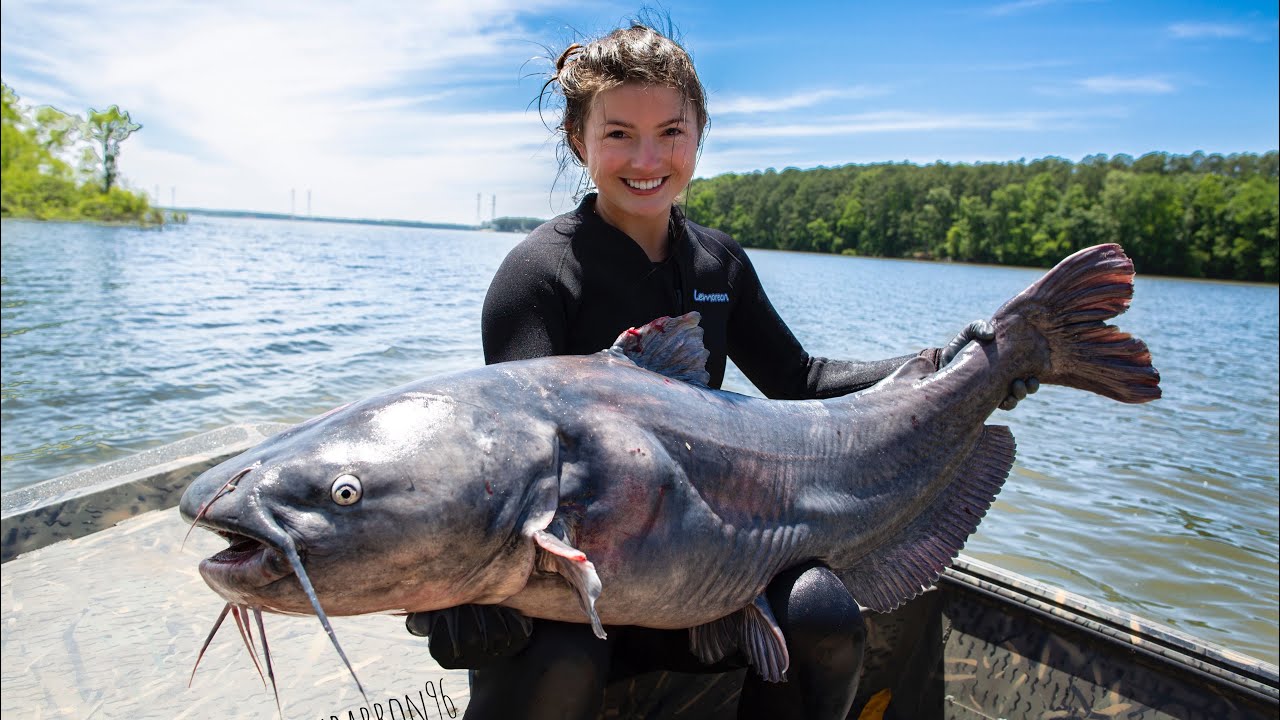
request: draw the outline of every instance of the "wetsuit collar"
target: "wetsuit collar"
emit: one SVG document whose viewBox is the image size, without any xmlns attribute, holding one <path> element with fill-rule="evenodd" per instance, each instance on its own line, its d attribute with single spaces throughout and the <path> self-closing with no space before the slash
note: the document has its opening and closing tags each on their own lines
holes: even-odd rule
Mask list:
<svg viewBox="0 0 1280 720">
<path fill-rule="evenodd" d="M 596 212 L 595 207 L 598 194 L 593 192 L 585 194 L 576 211 L 582 224 L 591 226 L 594 230 L 603 231 L 612 237 L 625 241 L 642 254 L 644 249 L 624 232 L 607 222 Z M 679 258 L 686 240 L 686 218 L 679 205 L 672 205 L 669 223 L 669 241 L 667 261 Z M 645 261 L 649 262 L 646 254 Z"/>
</svg>

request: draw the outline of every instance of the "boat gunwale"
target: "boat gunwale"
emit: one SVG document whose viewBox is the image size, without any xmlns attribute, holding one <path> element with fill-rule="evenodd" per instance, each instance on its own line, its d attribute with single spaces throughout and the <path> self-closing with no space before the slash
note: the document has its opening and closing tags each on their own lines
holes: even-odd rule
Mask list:
<svg viewBox="0 0 1280 720">
<path fill-rule="evenodd" d="M 1261 702 L 1280 707 L 1280 667 L 1145 618 L 1003 569 L 990 563 L 961 554 L 939 580 L 938 586 L 987 597 L 1000 605 L 1020 607 L 1047 620 L 1052 625 L 1070 627 L 1153 660 L 1205 677 L 1216 683 L 1227 683 Z"/>
</svg>

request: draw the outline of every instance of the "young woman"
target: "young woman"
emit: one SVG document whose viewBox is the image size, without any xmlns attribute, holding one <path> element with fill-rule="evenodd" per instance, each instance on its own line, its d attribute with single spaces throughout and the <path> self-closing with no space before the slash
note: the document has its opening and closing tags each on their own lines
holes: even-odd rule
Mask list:
<svg viewBox="0 0 1280 720">
<path fill-rule="evenodd" d="M 587 194 L 577 208 L 540 226 L 507 256 L 489 287 L 483 311 L 483 343 L 487 363 L 563 354 L 588 354 L 609 347 L 621 332 L 660 317 L 700 311 L 712 388 L 721 386 L 728 356 L 768 398 L 832 398 L 871 386 L 913 356 L 866 364 L 809 356 L 771 305 L 745 252 L 729 235 L 689 222 L 675 202 L 692 178 L 707 118 L 705 94 L 688 54 L 671 39 L 649 27 L 635 23 L 588 44 L 570 46 L 560 57 L 547 88 L 564 98 L 561 130 L 566 151 L 586 171 L 597 192 Z M 657 669 L 712 673 L 745 666 L 741 656 L 707 667 L 689 652 L 687 631 L 608 627 L 608 641 L 595 638 L 589 625 L 532 620 L 493 605 L 410 615 L 409 631 L 430 637 L 431 654 L 444 666 L 473 668 L 468 718 L 597 717 L 606 684 L 622 675 Z M 785 683 L 766 683 L 749 670 L 739 700 L 739 718 L 844 718 L 856 694 L 865 632 L 858 606 L 834 573 L 816 561 L 787 571 L 773 580 L 765 593 L 787 640 L 791 662 Z M 990 328 L 975 322 L 944 350 L 921 351 L 940 365 L 968 341 L 990 339 Z M 1016 382 L 1007 406 L 1026 396 L 1026 387 Z"/>
</svg>

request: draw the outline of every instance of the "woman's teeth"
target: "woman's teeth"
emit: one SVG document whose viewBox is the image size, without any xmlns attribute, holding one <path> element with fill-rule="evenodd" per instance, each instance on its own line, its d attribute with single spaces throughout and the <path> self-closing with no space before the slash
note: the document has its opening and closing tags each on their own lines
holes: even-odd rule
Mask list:
<svg viewBox="0 0 1280 720">
<path fill-rule="evenodd" d="M 662 184 L 665 178 L 659 178 L 647 180 L 639 180 L 625 179 L 624 177 L 624 182 L 631 188 L 639 190 L 650 190 L 655 188 Z"/>
</svg>

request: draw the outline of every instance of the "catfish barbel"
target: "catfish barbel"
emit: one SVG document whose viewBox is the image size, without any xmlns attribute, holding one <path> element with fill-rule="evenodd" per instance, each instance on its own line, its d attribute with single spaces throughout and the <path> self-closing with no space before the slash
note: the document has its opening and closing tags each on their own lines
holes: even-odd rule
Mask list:
<svg viewBox="0 0 1280 720">
<path fill-rule="evenodd" d="M 317 615 L 344 659 L 325 615 L 426 611 L 473 603 L 504 605 L 532 617 L 592 624 L 598 636 L 608 624 L 690 629 L 691 649 L 710 662 L 741 648 L 764 678 L 780 681 L 787 667 L 786 645 L 763 593 L 772 578 L 792 566 L 818 559 L 836 572 L 860 605 L 887 612 L 929 587 L 956 556 L 993 501 L 1014 462 L 1014 441 L 1008 427 L 984 424 L 1019 377 L 1078 388 L 1132 404 L 1159 398 L 1159 379 L 1146 345 L 1105 322 L 1128 309 L 1134 267 L 1118 245 L 1100 245 L 1073 254 L 993 314 L 994 340 L 970 344 L 942 370 L 917 357 L 868 390 L 828 400 L 772 401 L 709 388 L 698 314 L 662 319 L 622 334 L 610 349 L 589 356 L 559 356 L 499 364 L 412 383 L 305 422 L 204 473 L 184 492 L 182 516 L 227 538 L 231 547 L 201 562 L 200 572 L 249 634 L 248 611 L 264 611 Z"/>
</svg>

